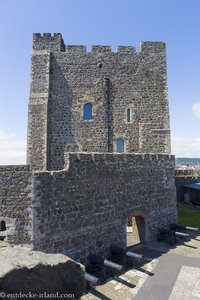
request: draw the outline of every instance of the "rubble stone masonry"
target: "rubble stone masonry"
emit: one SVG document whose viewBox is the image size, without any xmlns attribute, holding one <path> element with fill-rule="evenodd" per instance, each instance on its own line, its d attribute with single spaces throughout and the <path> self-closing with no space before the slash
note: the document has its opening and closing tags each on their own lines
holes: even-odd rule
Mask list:
<svg viewBox="0 0 200 300">
<path fill-rule="evenodd" d="M 30 170 L 29 166 L 22 165 L 24 166 L 0 166 L 0 225 L 3 220 L 5 222 L 6 230 L 4 231 L 0 231 L 0 238 L 1 240 L 5 238 L 8 242 L 17 244 L 22 243 L 31 244 L 32 237 L 33 231 L 33 223 L 32 204 L 33 188 L 32 173 Z"/>
<path fill-rule="evenodd" d="M 68 145 L 77 145 L 82 152 L 116 152 L 116 142 L 118 138 L 124 139 L 127 153 L 139 152 L 144 153 L 170 153 L 170 132 L 167 87 L 166 54 L 166 45 L 162 42 L 142 42 L 140 52 L 136 52 L 135 47 L 131 46 L 119 46 L 114 53 L 110 46 L 92 46 L 91 52 L 87 52 L 85 46 L 65 46 L 61 35 L 57 34 L 53 36 L 49 34 L 34 34 L 31 76 L 31 89 L 29 105 L 28 144 L 28 163 L 36 170 L 56 170 L 63 169 L 64 161 L 64 155 Z M 92 103 L 92 120 L 83 120 L 83 108 L 85 103 Z M 130 109 L 131 121 L 127 123 L 127 109 Z"/>
<path fill-rule="evenodd" d="M 176 221 L 176 210 L 174 176 L 174 157 L 169 155 L 113 154 L 101 154 L 97 153 L 87 154 L 69 154 L 65 156 L 66 170 L 49 172 L 35 172 L 34 177 L 34 248 L 49 252 L 61 252 L 77 260 L 85 260 L 90 253 L 98 253 L 102 255 L 106 255 L 111 244 L 115 244 L 126 247 L 126 225 L 129 218 L 138 215 L 145 217 L 145 240 L 151 240 L 155 238 L 159 228 L 166 226 Z"/>
<path fill-rule="evenodd" d="M 167 90 L 166 47 L 164 42 L 143 42 L 138 53 L 133 46 L 119 46 L 115 52 L 108 46 L 92 46 L 91 51 L 86 51 L 86 46 L 66 46 L 60 34 L 34 34 L 31 73 L 31 84 L 29 104 L 27 155 L 27 166 L 0 166 L 0 239 L 13 244 L 28 244 L 34 249 L 52 253 L 59 252 L 65 254 L 78 261 L 85 262 L 90 253 L 106 255 L 112 243 L 126 247 L 126 224 L 131 217 L 138 216 L 143 217 L 143 241 L 155 239 L 159 229 L 177 221 L 177 215 L 174 176 L 175 157 L 170 154 L 170 134 Z M 92 119 L 84 120 L 84 104 L 92 104 Z M 117 139 L 124 139 L 124 153 L 117 153 Z"/>
</svg>

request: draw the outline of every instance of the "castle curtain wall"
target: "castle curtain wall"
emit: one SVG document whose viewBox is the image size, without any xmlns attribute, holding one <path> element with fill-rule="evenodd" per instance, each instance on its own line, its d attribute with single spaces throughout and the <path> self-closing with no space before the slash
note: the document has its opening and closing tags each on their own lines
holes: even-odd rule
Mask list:
<svg viewBox="0 0 200 300">
<path fill-rule="evenodd" d="M 32 205 L 33 192 L 32 177 L 32 173 L 30 170 L 29 166 L 0 166 L 0 222 L 4 220 L 6 229 L 5 231 L 0 231 L 0 239 L 12 243 L 19 244 L 23 243 L 27 244 L 31 244 L 32 240 L 33 226 L 33 211 L 34 209 Z"/>
<path fill-rule="evenodd" d="M 38 208 L 34 216 L 34 232 L 33 239 L 35 248 L 47 252 L 60 252 L 78 260 L 86 261 L 87 256 L 91 253 L 107 254 L 111 243 L 126 247 L 126 223 L 129 217 L 139 214 L 145 215 L 145 241 L 155 239 L 159 229 L 177 221 L 175 197 L 174 174 L 174 157 L 169 155 L 111 154 L 70 154 L 65 157 L 66 170 L 51 172 L 35 172 L 34 177 L 34 203 Z"/>
</svg>

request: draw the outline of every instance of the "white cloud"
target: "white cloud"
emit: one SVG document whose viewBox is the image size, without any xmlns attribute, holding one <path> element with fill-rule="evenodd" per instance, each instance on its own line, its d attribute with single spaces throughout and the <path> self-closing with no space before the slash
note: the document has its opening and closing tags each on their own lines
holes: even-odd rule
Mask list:
<svg viewBox="0 0 200 300">
<path fill-rule="evenodd" d="M 5 131 L 0 129 L 0 165 L 22 164 L 25 164 L 26 160 L 26 141 L 18 138 L 15 134 L 11 133 Z"/>
<path fill-rule="evenodd" d="M 194 103 L 192 106 L 192 110 L 195 116 L 198 116 L 196 117 L 200 118 L 200 103 Z"/>
<path fill-rule="evenodd" d="M 0 165 L 21 164 L 25 164 L 26 162 L 26 140 L 24 139 L 20 139 L 14 134 L 0 129 Z M 199 158 L 200 156 L 200 136 L 199 138 L 189 139 L 181 137 L 172 137 L 172 154 L 175 154 L 177 158 L 178 157 L 195 157 Z"/>
<path fill-rule="evenodd" d="M 175 154 L 177 158 L 178 157 L 184 157 L 199 158 L 200 156 L 200 138 L 196 138 L 190 139 L 179 137 L 172 137 L 172 154 Z"/>
</svg>

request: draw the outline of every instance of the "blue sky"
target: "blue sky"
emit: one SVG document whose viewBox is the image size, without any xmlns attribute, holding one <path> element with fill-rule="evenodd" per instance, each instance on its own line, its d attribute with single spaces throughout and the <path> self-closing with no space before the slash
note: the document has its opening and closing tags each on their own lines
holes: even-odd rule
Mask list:
<svg viewBox="0 0 200 300">
<path fill-rule="evenodd" d="M 83 44 L 89 47 L 93 44 L 112 45 L 114 49 L 118 45 L 134 45 L 139 50 L 140 41 L 165 41 L 167 46 L 168 84 L 171 121 L 172 143 L 172 152 L 178 156 L 200 157 L 200 33 L 200 0 L 92 0 L 0 0 L 0 31 L 1 35 L 0 56 L 0 164 L 19 163 L 25 163 L 27 118 L 27 110 L 29 93 L 30 71 L 30 63 L 33 32 L 61 32 L 66 44 Z"/>
</svg>

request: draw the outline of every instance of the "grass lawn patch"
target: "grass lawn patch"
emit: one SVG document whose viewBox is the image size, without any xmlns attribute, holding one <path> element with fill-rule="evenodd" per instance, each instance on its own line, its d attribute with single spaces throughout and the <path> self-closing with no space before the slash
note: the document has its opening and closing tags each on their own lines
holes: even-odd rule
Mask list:
<svg viewBox="0 0 200 300">
<path fill-rule="evenodd" d="M 185 203 L 179 203 L 178 212 L 178 223 L 181 224 L 193 227 L 197 227 L 200 229 L 200 215 L 200 210 L 195 207 L 194 205 Z M 196 232 L 200 234 L 200 230 Z"/>
</svg>

